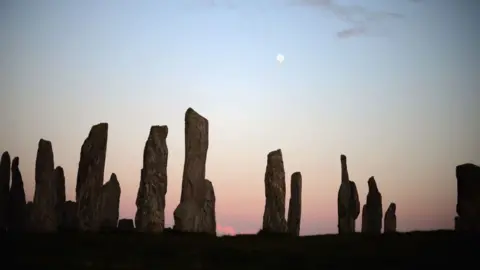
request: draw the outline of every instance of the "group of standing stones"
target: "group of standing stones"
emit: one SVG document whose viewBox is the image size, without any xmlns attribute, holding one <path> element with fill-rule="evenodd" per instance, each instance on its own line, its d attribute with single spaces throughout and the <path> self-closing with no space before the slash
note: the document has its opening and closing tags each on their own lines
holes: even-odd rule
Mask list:
<svg viewBox="0 0 480 270">
<path fill-rule="evenodd" d="M 293 173 L 291 177 L 290 198 L 288 216 L 288 220 L 285 220 L 285 198 L 286 194 L 285 171 L 281 149 L 269 153 L 267 157 L 267 165 L 265 175 L 265 195 L 266 199 L 263 220 L 262 233 L 287 233 L 298 236 L 300 230 L 301 208 L 302 176 L 300 172 Z M 356 184 L 349 177 L 347 165 L 347 160 L 345 155 L 341 155 L 341 183 L 338 194 L 338 230 L 340 234 L 355 232 L 355 221 L 358 217 L 360 213 L 360 203 Z M 367 197 L 367 203 L 363 206 L 362 221 L 362 232 L 369 233 L 381 233 L 383 213 L 382 206 L 382 197 L 379 191 L 374 176 L 368 180 L 369 191 Z M 391 203 L 385 214 L 384 221 L 384 232 L 396 232 L 396 207 L 394 203 Z"/>
<path fill-rule="evenodd" d="M 76 183 L 76 202 L 65 200 L 65 178 L 63 168 L 59 166 L 54 167 L 54 157 L 51 142 L 43 139 L 39 140 L 35 168 L 35 190 L 33 202 L 26 202 L 22 177 L 19 167 L 19 157 L 12 159 L 7 151 L 3 153 L 0 163 L 0 226 L 1 230 L 50 232 L 61 230 L 99 231 L 117 229 L 123 231 L 137 230 L 141 232 L 162 232 L 165 228 L 165 198 L 167 191 L 167 178 L 168 148 L 166 142 L 168 126 L 152 126 L 145 145 L 140 180 L 136 202 L 137 209 L 134 221 L 130 219 L 119 219 L 119 205 L 121 190 L 116 174 L 112 173 L 109 181 L 104 184 L 104 175 L 108 134 L 108 123 L 101 123 L 92 127 L 88 136 L 82 145 Z M 208 120 L 190 108 L 185 113 L 185 159 L 180 202 L 174 212 L 174 230 L 190 232 L 216 233 L 215 203 L 215 193 L 212 183 L 205 178 L 206 162 L 209 143 L 208 136 Z M 265 205 L 262 231 L 273 233 L 287 233 L 298 236 L 300 230 L 301 210 L 302 176 L 300 172 L 295 172 L 291 175 L 288 220 L 285 219 L 286 180 L 282 153 L 279 149 L 268 153 L 265 175 Z M 455 228 L 459 230 L 480 231 L 480 167 L 472 164 L 463 164 L 456 167 L 457 185 L 457 211 L 458 215 L 455 219 Z M 382 197 L 374 177 L 370 177 L 368 181 L 369 190 L 365 204 L 362 209 L 362 232 L 376 234 L 381 233 L 383 219 L 384 232 L 396 232 L 396 204 L 391 203 L 383 216 Z M 349 178 L 346 155 L 341 155 L 341 183 L 338 193 L 338 230 L 340 234 L 355 232 L 355 221 L 360 213 L 360 203 L 356 184 Z"/>
</svg>

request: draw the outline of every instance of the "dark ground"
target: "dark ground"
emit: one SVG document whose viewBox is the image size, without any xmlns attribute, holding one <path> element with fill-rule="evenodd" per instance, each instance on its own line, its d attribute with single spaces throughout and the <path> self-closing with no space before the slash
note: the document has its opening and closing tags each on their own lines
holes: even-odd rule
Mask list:
<svg viewBox="0 0 480 270">
<path fill-rule="evenodd" d="M 475 267 L 480 259 L 480 237 L 476 235 L 459 234 L 452 231 L 436 231 L 432 232 L 416 232 L 376 236 L 369 236 L 358 234 L 347 236 L 329 235 L 311 236 L 295 238 L 284 236 L 260 236 L 250 235 L 230 237 L 210 237 L 202 235 L 181 235 L 177 234 L 151 235 L 137 233 L 79 234 L 69 233 L 47 234 L 0 234 L 2 249 L 2 265 L 8 265 L 7 270 L 22 267 L 26 269 L 215 269 L 223 270 L 236 269 L 248 270 L 253 269 L 343 269 L 349 267 L 366 267 L 378 269 L 419 269 L 438 266 L 452 268 Z"/>
</svg>

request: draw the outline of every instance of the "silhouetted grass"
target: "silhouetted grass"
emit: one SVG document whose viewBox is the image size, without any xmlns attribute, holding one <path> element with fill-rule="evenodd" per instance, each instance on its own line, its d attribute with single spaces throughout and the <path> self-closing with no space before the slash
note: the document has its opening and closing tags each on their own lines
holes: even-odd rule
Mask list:
<svg viewBox="0 0 480 270">
<path fill-rule="evenodd" d="M 451 231 L 417 232 L 376 235 L 353 234 L 349 235 L 328 235 L 297 237 L 289 235 L 248 235 L 216 237 L 202 234 L 187 234 L 170 231 L 163 234 L 127 233 L 112 232 L 95 234 L 66 232 L 54 234 L 3 234 L 1 243 L 6 247 L 4 253 L 10 262 L 8 267 L 33 267 L 57 269 L 246 269 L 288 268 L 293 269 L 336 269 L 348 267 L 382 267 L 382 269 L 417 269 L 436 266 L 459 267 L 473 260 L 480 239 L 477 235 L 456 233 Z"/>
</svg>

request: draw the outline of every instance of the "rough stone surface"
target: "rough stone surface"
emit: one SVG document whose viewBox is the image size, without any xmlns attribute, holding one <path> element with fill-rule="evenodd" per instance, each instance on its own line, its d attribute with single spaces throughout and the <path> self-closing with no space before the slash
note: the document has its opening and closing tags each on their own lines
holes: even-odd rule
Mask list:
<svg viewBox="0 0 480 270">
<path fill-rule="evenodd" d="M 216 199 L 213 185 L 211 181 L 205 179 L 205 200 L 204 205 L 202 209 L 202 217 L 201 222 L 203 230 L 202 231 L 206 233 L 212 234 L 216 234 L 216 220 L 215 205 Z"/>
<path fill-rule="evenodd" d="M 282 153 L 280 149 L 278 149 L 269 153 L 267 157 L 267 163 L 264 181 L 265 183 L 265 199 L 266 197 L 263 219 L 262 231 L 268 233 L 282 233 L 287 232 L 287 225 L 285 217 L 285 202 L 286 192 L 285 173 Z"/>
<path fill-rule="evenodd" d="M 4 231 L 7 227 L 8 205 L 8 201 L 10 185 L 10 174 L 11 158 L 8 152 L 6 150 L 2 155 L 0 162 L 0 231 Z"/>
<path fill-rule="evenodd" d="M 125 232 L 131 232 L 135 230 L 133 219 L 120 219 L 118 223 L 118 231 Z"/>
<path fill-rule="evenodd" d="M 80 156 L 79 166 L 77 175 L 76 192 L 76 196 L 79 226 L 79 230 L 84 231 L 98 231 L 100 226 L 101 206 L 101 195 L 104 178 L 105 163 L 107 147 L 108 131 L 108 123 L 101 123 L 92 127 L 82 146 Z"/>
<path fill-rule="evenodd" d="M 65 181 L 65 177 L 63 168 L 61 166 L 57 166 L 54 171 L 54 182 L 56 193 L 56 203 L 55 210 L 57 218 L 57 226 L 61 226 L 63 215 L 64 210 L 63 209 L 65 204 L 66 198 Z"/>
<path fill-rule="evenodd" d="M 456 222 L 456 229 L 459 230 L 475 232 L 480 232 L 480 166 L 468 163 L 467 164 L 463 164 L 456 167 L 457 189 L 457 200 L 456 211 L 458 215 Z"/>
<path fill-rule="evenodd" d="M 367 232 L 367 228 L 368 226 L 367 221 L 368 223 L 367 215 L 367 211 L 366 209 L 367 207 L 365 203 L 362 208 L 362 223 L 361 232 L 363 233 Z"/>
<path fill-rule="evenodd" d="M 146 232 L 163 232 L 165 225 L 165 209 L 166 203 L 165 198 L 167 191 L 167 176 L 168 148 L 166 143 L 166 139 L 168 134 L 168 126 L 152 126 L 147 140 L 145 144 L 143 159 L 143 168 L 141 172 L 141 177 L 137 195 L 136 203 L 137 209 L 135 217 L 135 223 L 137 231 Z"/>
<path fill-rule="evenodd" d="M 34 231 L 43 232 L 53 232 L 57 230 L 57 218 L 55 210 L 57 198 L 57 193 L 54 178 L 54 156 L 51 142 L 43 139 L 39 140 L 35 166 L 35 189 L 32 213 L 32 223 Z"/>
<path fill-rule="evenodd" d="M 397 226 L 396 209 L 396 205 L 395 203 L 391 203 L 385 213 L 384 222 L 384 232 L 387 233 L 396 232 Z"/>
<path fill-rule="evenodd" d="M 103 230 L 113 230 L 117 228 L 118 221 L 119 217 L 119 209 L 121 190 L 116 174 L 112 173 L 109 181 L 103 185 L 102 190 L 102 195 L 101 208 L 102 212 L 101 217 L 101 226 Z"/>
<path fill-rule="evenodd" d="M 78 230 L 78 226 L 77 207 L 77 203 L 72 201 L 67 201 L 64 203 L 62 219 L 61 223 L 60 228 L 63 231 L 74 231 Z"/>
<path fill-rule="evenodd" d="M 290 190 L 291 192 L 289 204 L 288 217 L 287 223 L 288 227 L 288 232 L 298 237 L 300 232 L 301 214 L 301 206 L 302 198 L 301 200 L 302 188 L 302 176 L 300 172 L 296 172 L 291 175 L 291 179 Z"/>
<path fill-rule="evenodd" d="M 358 192 L 356 186 L 354 182 L 350 180 L 348 173 L 347 163 L 347 159 L 345 155 L 341 155 L 341 184 L 339 189 L 337 202 L 338 210 L 338 228 L 339 234 L 346 233 L 351 233 L 355 232 L 355 221 L 358 217 L 360 213 L 360 204 L 358 196 Z"/>
<path fill-rule="evenodd" d="M 378 189 L 376 182 L 373 176 L 368 179 L 368 187 L 369 189 L 366 202 L 366 212 L 367 223 L 366 232 L 374 234 L 381 234 L 382 226 L 383 211 L 382 204 L 382 196 Z"/>
<path fill-rule="evenodd" d="M 26 209 L 26 201 L 24 187 L 21 173 L 19 169 L 19 158 L 15 157 L 12 161 L 11 171 L 12 175 L 12 183 L 10 189 L 8 207 L 8 230 L 11 231 L 20 232 L 25 231 L 26 227 L 27 214 Z"/>
<path fill-rule="evenodd" d="M 185 115 L 185 160 L 183 174 L 182 187 L 180 203 L 174 211 L 174 218 L 175 222 L 174 229 L 179 231 L 200 232 L 204 232 L 205 228 L 195 225 L 202 216 L 201 212 L 205 204 L 206 184 L 205 179 L 206 161 L 209 142 L 208 138 L 209 130 L 208 120 L 196 112 L 192 108 L 188 108 Z"/>
</svg>

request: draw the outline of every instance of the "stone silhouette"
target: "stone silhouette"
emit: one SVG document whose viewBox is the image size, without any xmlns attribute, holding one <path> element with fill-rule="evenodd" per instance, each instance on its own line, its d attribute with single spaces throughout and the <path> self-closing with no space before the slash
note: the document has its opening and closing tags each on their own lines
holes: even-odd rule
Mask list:
<svg viewBox="0 0 480 270">
<path fill-rule="evenodd" d="M 64 210 L 63 209 L 65 204 L 66 198 L 65 181 L 65 177 L 63 168 L 61 166 L 57 166 L 54 171 L 54 182 L 56 193 L 56 203 L 55 210 L 57 218 L 57 226 L 61 226 L 63 215 Z"/>
<path fill-rule="evenodd" d="M 76 195 L 78 222 L 79 230 L 84 231 L 98 231 L 100 226 L 101 204 L 101 194 L 104 178 L 105 163 L 107 147 L 108 131 L 108 123 L 100 123 L 92 127 L 82 146 L 80 156 L 79 166 L 77 176 L 76 191 Z"/>
<path fill-rule="evenodd" d="M 78 229 L 77 205 L 77 203 L 72 201 L 71 201 L 66 201 L 64 204 L 62 218 L 60 226 L 61 231 L 77 231 Z"/>
<path fill-rule="evenodd" d="M 121 190 L 116 174 L 112 173 L 109 181 L 103 185 L 102 189 L 101 202 L 101 226 L 103 230 L 115 230 L 117 227 L 119 216 L 119 209 Z"/>
<path fill-rule="evenodd" d="M 383 213 L 382 204 L 382 196 L 378 189 L 376 182 L 373 176 L 368 179 L 368 192 L 366 206 L 366 216 L 367 220 L 366 225 L 367 225 L 365 229 L 367 233 L 377 234 L 381 234 Z"/>
<path fill-rule="evenodd" d="M 28 231 L 34 231 L 34 225 L 32 224 L 33 218 L 33 203 L 32 201 L 28 201 L 26 205 L 26 214 L 25 229 Z"/>
<path fill-rule="evenodd" d="M 35 189 L 32 212 L 31 219 L 32 217 L 32 229 L 39 232 L 53 232 L 57 230 L 57 220 L 56 211 L 57 192 L 54 177 L 54 156 L 51 142 L 43 139 L 39 140 L 35 166 Z"/>
<path fill-rule="evenodd" d="M 189 232 L 204 232 L 205 230 L 200 223 L 203 208 L 205 204 L 206 186 L 205 175 L 207 154 L 209 143 L 208 137 L 209 131 L 208 120 L 196 112 L 192 108 L 188 108 L 185 115 L 185 160 L 183 173 L 181 197 L 180 202 L 174 212 L 175 230 Z"/>
<path fill-rule="evenodd" d="M 288 232 L 298 237 L 300 232 L 301 214 L 301 204 L 302 200 L 301 196 L 302 192 L 302 176 L 300 172 L 296 172 L 291 175 L 291 180 L 290 189 L 291 193 L 289 203 L 288 217 L 287 222 L 288 228 Z"/>
<path fill-rule="evenodd" d="M 19 158 L 15 157 L 12 161 L 11 171 L 12 179 L 12 183 L 10 188 L 8 206 L 8 231 L 20 232 L 25 231 L 26 227 L 27 212 L 26 211 L 26 201 L 24 187 L 21 173 L 19 169 Z"/>
<path fill-rule="evenodd" d="M 367 211 L 366 209 L 367 207 L 365 203 L 362 208 L 362 223 L 361 232 L 363 233 L 367 232 L 367 226 L 368 228 L 367 221 L 368 223 L 367 215 Z"/>
<path fill-rule="evenodd" d="M 133 219 L 120 219 L 118 223 L 118 231 L 125 232 L 131 232 L 135 230 Z"/>
<path fill-rule="evenodd" d="M 201 223 L 203 228 L 203 232 L 216 235 L 216 220 L 215 205 L 216 199 L 213 185 L 211 181 L 205 179 L 205 200 L 203 208 L 202 215 Z"/>
<path fill-rule="evenodd" d="M 463 164 L 456 167 L 457 189 L 457 200 L 456 211 L 458 216 L 455 220 L 455 229 L 461 231 L 480 232 L 480 166 L 468 163 L 467 164 Z"/>
<path fill-rule="evenodd" d="M 391 203 L 385 213 L 384 222 L 384 232 L 387 233 L 396 232 L 397 225 L 396 210 L 396 205 L 395 203 Z"/>
<path fill-rule="evenodd" d="M 282 153 L 280 149 L 270 152 L 267 156 L 267 163 L 264 181 L 265 185 L 265 199 L 266 197 L 263 219 L 262 231 L 266 233 L 283 233 L 287 232 L 287 224 L 285 218 L 285 202 L 286 192 L 285 173 Z"/>
<path fill-rule="evenodd" d="M 0 162 L 0 231 L 6 230 L 8 225 L 7 221 L 8 211 L 8 206 L 10 183 L 10 176 L 11 158 L 8 152 L 6 150 L 2 155 Z"/>
<path fill-rule="evenodd" d="M 143 168 L 141 171 L 141 177 L 137 195 L 136 203 L 137 209 L 135 217 L 135 223 L 137 231 L 146 232 L 163 232 L 165 225 L 165 207 L 166 205 L 165 198 L 167 191 L 167 176 L 168 148 L 166 143 L 166 139 L 168 134 L 168 126 L 152 126 L 147 140 L 145 144 L 143 159 Z"/>
<path fill-rule="evenodd" d="M 356 186 L 354 182 L 350 180 L 348 173 L 347 160 L 345 155 L 341 155 L 341 184 L 339 189 L 337 202 L 338 212 L 338 229 L 340 234 L 345 233 L 350 233 L 355 232 L 355 221 L 360 213 L 360 204 L 358 196 L 358 192 Z"/>
</svg>

